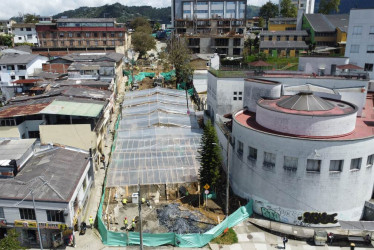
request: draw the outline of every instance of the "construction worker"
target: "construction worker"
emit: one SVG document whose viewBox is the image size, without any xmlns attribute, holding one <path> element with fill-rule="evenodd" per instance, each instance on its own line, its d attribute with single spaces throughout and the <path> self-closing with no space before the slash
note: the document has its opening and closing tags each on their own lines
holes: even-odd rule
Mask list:
<svg viewBox="0 0 374 250">
<path fill-rule="evenodd" d="M 125 229 L 127 229 L 128 221 L 127 222 L 127 218 L 126 216 L 124 221 L 125 227 Z"/>
<path fill-rule="evenodd" d="M 89 217 L 89 222 L 91 229 L 93 229 L 94 221 L 94 220 L 92 216 Z"/>
<path fill-rule="evenodd" d="M 141 201 L 142 204 L 144 204 L 146 200 L 144 199 L 146 198 L 142 198 Z"/>
<path fill-rule="evenodd" d="M 135 228 L 135 217 L 132 221 L 132 229 L 134 232 Z"/>
<path fill-rule="evenodd" d="M 125 198 L 123 198 L 122 203 L 124 207 L 127 203 L 127 199 Z"/>
</svg>

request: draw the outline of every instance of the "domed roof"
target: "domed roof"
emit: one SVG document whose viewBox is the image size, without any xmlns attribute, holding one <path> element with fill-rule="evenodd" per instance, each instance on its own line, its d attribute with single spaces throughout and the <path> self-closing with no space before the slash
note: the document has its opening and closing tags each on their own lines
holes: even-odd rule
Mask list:
<svg viewBox="0 0 374 250">
<path fill-rule="evenodd" d="M 313 92 L 308 91 L 305 91 L 301 92 L 296 95 L 288 97 L 277 102 L 277 106 L 288 109 L 302 111 L 325 111 L 333 109 L 335 107 L 332 103 L 317 96 L 313 95 Z"/>
</svg>

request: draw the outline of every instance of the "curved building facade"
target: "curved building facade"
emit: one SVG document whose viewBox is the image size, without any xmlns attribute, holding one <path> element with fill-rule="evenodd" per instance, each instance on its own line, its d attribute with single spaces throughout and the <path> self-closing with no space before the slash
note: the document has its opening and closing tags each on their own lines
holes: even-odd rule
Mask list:
<svg viewBox="0 0 374 250">
<path fill-rule="evenodd" d="M 235 193 L 242 197 L 254 200 L 254 212 L 276 221 L 297 225 L 324 227 L 336 225 L 339 220 L 359 220 L 362 216 L 365 201 L 370 199 L 373 191 L 374 177 L 373 165 L 374 157 L 374 132 L 365 118 L 357 118 L 357 107 L 347 102 L 318 98 L 310 93 L 301 93 L 297 96 L 283 96 L 277 99 L 258 99 L 256 105 L 256 113 L 245 110 L 239 111 L 233 115 L 232 139 L 234 144 L 230 170 L 231 186 Z"/>
</svg>

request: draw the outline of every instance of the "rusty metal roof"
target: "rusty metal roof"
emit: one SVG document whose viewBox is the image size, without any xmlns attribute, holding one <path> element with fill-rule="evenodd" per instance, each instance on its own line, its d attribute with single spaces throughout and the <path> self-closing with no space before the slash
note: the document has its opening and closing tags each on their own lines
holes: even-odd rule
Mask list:
<svg viewBox="0 0 374 250">
<path fill-rule="evenodd" d="M 7 106 L 1 109 L 0 112 L 0 118 L 14 117 L 18 116 L 31 115 L 37 114 L 46 107 L 50 104 L 50 102 L 48 103 L 28 104 L 24 105 L 14 106 Z"/>
</svg>

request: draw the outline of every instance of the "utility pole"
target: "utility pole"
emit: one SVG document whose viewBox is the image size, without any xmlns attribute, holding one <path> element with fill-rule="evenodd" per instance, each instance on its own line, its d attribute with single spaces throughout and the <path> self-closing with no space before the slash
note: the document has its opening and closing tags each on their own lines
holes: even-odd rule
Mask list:
<svg viewBox="0 0 374 250">
<path fill-rule="evenodd" d="M 141 208 L 141 198 L 140 183 L 138 183 L 138 201 L 139 217 L 139 225 L 140 241 L 140 250 L 143 250 L 143 240 L 142 225 Z"/>
<path fill-rule="evenodd" d="M 43 250 L 42 240 L 41 236 L 40 229 L 37 217 L 37 213 L 35 204 L 34 195 L 33 189 L 30 188 L 31 193 L 32 197 L 33 205 L 35 214 L 35 218 L 37 226 L 38 236 L 39 237 L 40 249 Z"/>
<path fill-rule="evenodd" d="M 231 136 L 229 132 L 227 132 L 227 164 L 227 168 L 226 177 L 227 175 L 226 182 L 226 207 L 225 211 L 226 215 L 226 219 L 229 215 L 229 181 L 230 181 L 229 177 L 230 173 L 229 154 L 229 150 L 230 146 Z"/>
</svg>

